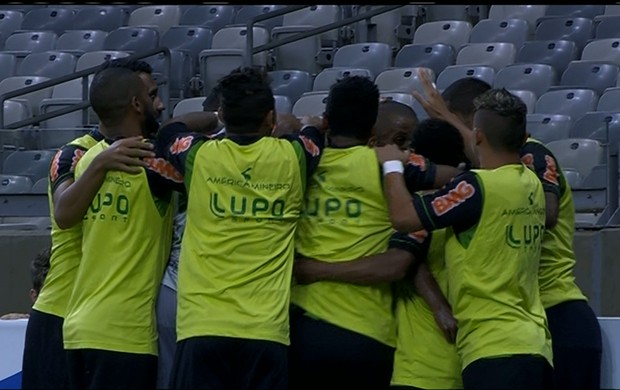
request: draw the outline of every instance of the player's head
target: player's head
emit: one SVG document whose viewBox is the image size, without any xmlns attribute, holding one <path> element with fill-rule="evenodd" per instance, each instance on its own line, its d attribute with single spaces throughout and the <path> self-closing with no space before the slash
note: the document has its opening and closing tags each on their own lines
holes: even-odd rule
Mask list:
<svg viewBox="0 0 620 390">
<path fill-rule="evenodd" d="M 474 122 L 474 142 L 478 145 L 485 143 L 494 150 L 503 152 L 518 153 L 526 139 L 526 122 L 527 108 L 525 104 L 521 99 L 503 88 L 501 89 L 492 89 L 477 97 L 474 102 L 475 107 Z"/>
<path fill-rule="evenodd" d="M 379 99 L 379 92 L 377 86 L 369 78 L 360 76 L 349 76 L 338 81 L 330 87 L 325 108 L 324 117 L 328 124 L 330 136 L 340 136 L 354 138 L 364 143 L 368 143 L 377 118 Z"/>
<path fill-rule="evenodd" d="M 38 296 L 43 285 L 48 272 L 50 267 L 50 248 L 45 248 L 38 253 L 33 260 L 30 265 L 30 273 L 31 277 L 32 287 L 30 291 L 30 296 L 33 302 L 35 302 Z"/>
<path fill-rule="evenodd" d="M 442 96 L 451 111 L 460 117 L 460 118 L 470 129 L 473 127 L 474 99 L 490 89 L 492 87 L 487 83 L 481 79 L 470 77 L 462 78 L 452 83 L 442 92 Z"/>
<path fill-rule="evenodd" d="M 408 148 L 413 134 L 416 130 L 418 123 L 418 119 L 413 109 L 409 106 L 402 103 L 391 100 L 386 100 L 379 103 L 377 119 L 374 128 L 374 133 L 369 142 L 370 145 L 381 146 L 389 144 L 395 144 L 404 149 Z"/>
<path fill-rule="evenodd" d="M 457 129 L 449 123 L 443 120 L 433 118 L 429 118 L 420 122 L 414 135 L 411 144 L 411 148 L 417 153 L 422 155 L 437 164 L 446 165 L 457 167 L 462 163 L 467 161 L 464 151 L 464 141 L 458 129 Z"/>
<path fill-rule="evenodd" d="M 263 72 L 252 68 L 238 68 L 219 80 L 217 87 L 219 94 L 220 104 L 218 113 L 220 121 L 224 123 L 227 132 L 235 134 L 251 134 L 270 135 L 276 122 L 275 101 L 268 79 Z"/>
<path fill-rule="evenodd" d="M 153 108 L 146 85 L 136 72 L 120 67 L 112 67 L 98 71 L 94 76 L 91 84 L 89 97 L 92 108 L 98 116 L 102 126 L 107 128 L 118 127 L 122 125 L 128 126 L 122 134 L 126 136 L 141 135 L 147 137 L 157 131 L 158 127 Z M 140 130 L 140 134 L 135 134 L 134 125 Z"/>
<path fill-rule="evenodd" d="M 150 64 L 144 61 L 138 60 L 130 60 L 126 57 L 106 61 L 101 68 L 117 67 L 126 68 L 137 73 L 147 86 L 150 98 L 151 98 L 156 119 L 159 119 L 164 109 L 164 104 L 158 94 L 158 87 L 152 76 L 153 70 Z"/>
<path fill-rule="evenodd" d="M 220 106 L 220 100 L 219 91 L 217 87 L 217 86 L 213 88 L 212 89 L 203 102 L 203 111 L 209 111 L 214 112 L 218 111 L 218 110 Z"/>
</svg>

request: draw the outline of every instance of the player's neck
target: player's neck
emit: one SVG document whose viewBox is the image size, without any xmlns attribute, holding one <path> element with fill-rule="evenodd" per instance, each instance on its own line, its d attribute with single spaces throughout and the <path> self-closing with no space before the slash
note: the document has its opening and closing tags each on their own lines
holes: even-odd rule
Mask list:
<svg viewBox="0 0 620 390">
<path fill-rule="evenodd" d="M 329 136 L 329 146 L 340 148 L 352 147 L 357 146 L 367 145 L 367 142 L 362 141 L 356 138 L 336 135 L 337 136 Z"/>
<path fill-rule="evenodd" d="M 101 123 L 99 127 L 99 131 L 102 135 L 108 139 L 115 139 L 119 137 L 125 137 L 142 136 L 142 130 L 140 124 L 132 124 L 124 122 L 118 125 L 112 126 L 106 126 Z"/>
<path fill-rule="evenodd" d="M 481 152 L 479 156 L 480 168 L 485 169 L 490 169 L 490 170 L 502 167 L 502 166 L 521 163 L 519 153 L 509 152 L 502 152 L 492 151 L 494 152 L 483 153 Z"/>
</svg>

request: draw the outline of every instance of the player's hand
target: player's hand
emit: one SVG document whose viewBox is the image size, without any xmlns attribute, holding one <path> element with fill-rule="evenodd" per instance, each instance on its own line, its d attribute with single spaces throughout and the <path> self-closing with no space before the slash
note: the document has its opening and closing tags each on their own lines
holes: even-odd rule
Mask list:
<svg viewBox="0 0 620 390">
<path fill-rule="evenodd" d="M 95 159 L 105 171 L 113 170 L 126 172 L 132 174 L 136 174 L 140 173 L 143 167 L 147 168 L 147 163 L 141 159 L 146 158 L 150 158 L 154 157 L 153 146 L 150 142 L 144 142 L 143 137 L 131 137 L 118 140 L 113 143 L 104 151 L 98 155 Z"/>
<path fill-rule="evenodd" d="M 29 314 L 25 313 L 7 313 L 9 314 L 2 315 L 0 318 L 0 320 L 12 320 L 23 319 L 27 319 L 29 318 Z"/>
<path fill-rule="evenodd" d="M 445 120 L 447 120 L 449 116 L 453 115 L 443 98 L 431 80 L 428 73 L 423 69 L 418 69 L 418 76 L 421 82 L 426 97 L 425 97 L 417 91 L 412 91 L 412 94 L 417 101 L 421 104 L 430 117 Z"/>
<path fill-rule="evenodd" d="M 446 339 L 449 343 L 454 344 L 456 340 L 456 335 L 458 327 L 457 321 L 454 317 L 449 307 L 443 305 L 439 310 L 435 310 L 433 314 L 436 322 L 441 331 L 443 332 Z"/>
<path fill-rule="evenodd" d="M 410 153 L 408 150 L 401 150 L 398 146 L 394 144 L 389 145 L 374 147 L 378 159 L 381 164 L 387 161 L 395 160 L 402 161 L 404 164 L 408 161 Z"/>
<path fill-rule="evenodd" d="M 298 284 L 310 284 L 318 281 L 314 271 L 314 267 L 319 264 L 319 261 L 314 259 L 301 257 L 297 257 L 294 262 L 293 269 L 293 275 L 295 279 Z"/>
<path fill-rule="evenodd" d="M 272 136 L 279 137 L 283 135 L 292 134 L 298 134 L 301 129 L 303 125 L 299 118 L 292 114 L 288 113 L 277 113 L 277 122 L 273 132 L 272 131 Z"/>
</svg>

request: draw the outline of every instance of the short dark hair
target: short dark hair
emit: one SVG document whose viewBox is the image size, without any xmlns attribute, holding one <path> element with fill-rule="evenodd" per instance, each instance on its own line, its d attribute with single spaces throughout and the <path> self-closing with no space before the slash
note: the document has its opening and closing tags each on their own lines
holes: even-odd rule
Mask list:
<svg viewBox="0 0 620 390">
<path fill-rule="evenodd" d="M 120 124 L 133 96 L 139 96 L 144 86 L 144 84 L 135 71 L 122 67 L 111 67 L 96 72 L 90 87 L 89 96 L 90 102 L 92 107 L 102 124 L 106 126 L 114 126 Z"/>
<path fill-rule="evenodd" d="M 325 110 L 325 114 L 329 127 L 329 134 L 356 138 L 362 141 L 367 142 L 370 138 L 377 118 L 379 101 L 379 90 L 373 81 L 366 77 L 360 76 L 349 76 L 341 79 L 331 86 L 328 95 Z"/>
<path fill-rule="evenodd" d="M 478 78 L 470 77 L 466 77 L 455 81 L 451 84 L 442 92 L 442 96 L 451 111 L 463 115 L 472 115 L 475 109 L 473 104 L 474 99 L 492 88 L 488 83 Z"/>
<path fill-rule="evenodd" d="M 501 89 L 492 89 L 484 93 L 474 100 L 475 110 L 475 117 L 476 127 L 481 128 L 491 146 L 505 151 L 518 152 L 522 146 L 524 142 L 526 134 L 526 126 L 527 108 L 525 104 L 522 100 L 502 87 Z"/>
<path fill-rule="evenodd" d="M 378 113 L 375 125 L 375 136 L 378 145 L 394 142 L 401 147 L 408 147 L 411 137 L 416 130 L 418 123 L 418 118 L 414 110 L 408 105 L 392 100 L 384 100 L 379 103 Z M 396 134 L 398 129 L 408 131 L 409 133 L 406 139 L 388 139 Z M 402 122 L 406 122 L 407 126 L 412 126 L 409 128 L 404 128 L 405 123 Z"/>
<path fill-rule="evenodd" d="M 219 109 L 220 103 L 219 88 L 218 90 L 217 86 L 213 88 L 212 89 L 203 102 L 203 111 L 216 111 Z"/>
<path fill-rule="evenodd" d="M 140 72 L 150 74 L 154 71 L 151 65 L 144 61 L 132 59 L 127 59 L 130 57 L 123 57 L 110 60 L 104 62 L 101 69 L 114 68 L 125 68 L 130 70 L 134 72 Z"/>
<path fill-rule="evenodd" d="M 464 141 L 458 129 L 444 120 L 433 118 L 422 120 L 418 125 L 417 130 L 414 134 L 411 145 L 415 152 L 422 155 L 437 164 L 447 165 L 456 167 L 461 163 L 468 162 L 464 152 Z"/>
<path fill-rule="evenodd" d="M 269 112 L 275 109 L 275 101 L 269 81 L 263 71 L 247 67 L 236 69 L 226 76 L 220 79 L 216 87 L 219 93 L 220 107 L 222 111 L 222 118 L 228 132 L 235 133 L 252 133 L 258 130 Z"/>
<path fill-rule="evenodd" d="M 30 265 L 30 272 L 32 285 L 32 289 L 38 294 L 43 286 L 48 272 L 50 267 L 51 248 L 47 247 L 49 248 L 45 248 L 38 253 L 32 261 Z"/>
</svg>

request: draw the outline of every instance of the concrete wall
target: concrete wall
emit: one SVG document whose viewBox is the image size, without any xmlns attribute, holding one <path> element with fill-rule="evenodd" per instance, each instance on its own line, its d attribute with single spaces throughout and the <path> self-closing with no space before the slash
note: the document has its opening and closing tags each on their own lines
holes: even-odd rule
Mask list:
<svg viewBox="0 0 620 390">
<path fill-rule="evenodd" d="M 577 264 L 575 270 L 577 282 L 589 299 L 592 307 L 598 316 L 620 316 L 620 229 L 606 229 L 598 231 L 579 231 L 575 232 L 574 247 L 577 258 Z M 7 232 L 0 232 L 0 314 L 11 312 L 27 312 L 31 305 L 28 292 L 30 288 L 29 263 L 39 251 L 50 244 L 49 232 Z"/>
</svg>

